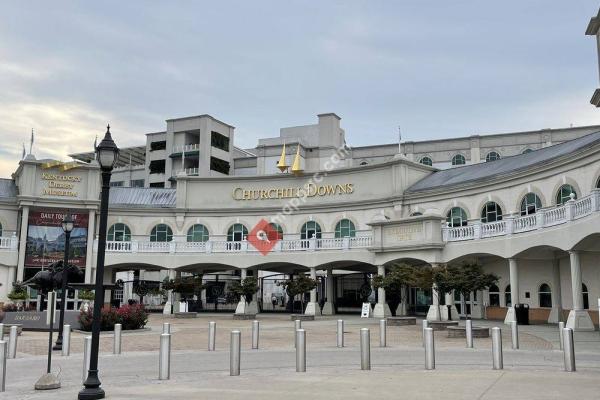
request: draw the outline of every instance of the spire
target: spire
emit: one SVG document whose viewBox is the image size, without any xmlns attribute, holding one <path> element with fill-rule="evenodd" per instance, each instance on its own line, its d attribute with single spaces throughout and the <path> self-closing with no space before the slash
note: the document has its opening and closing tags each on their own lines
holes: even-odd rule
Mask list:
<svg viewBox="0 0 600 400">
<path fill-rule="evenodd" d="M 289 166 L 286 161 L 286 153 L 285 142 L 284 142 L 281 155 L 278 163 L 277 164 L 277 168 L 282 172 L 284 172 Z"/>
<path fill-rule="evenodd" d="M 300 175 L 303 171 L 301 167 L 300 150 L 300 146 L 298 143 L 296 155 L 293 164 L 292 169 L 292 173 L 295 175 Z"/>
<path fill-rule="evenodd" d="M 34 131 L 32 127 L 31 133 L 30 146 L 29 150 L 29 154 L 32 154 L 32 149 L 34 141 Z"/>
</svg>

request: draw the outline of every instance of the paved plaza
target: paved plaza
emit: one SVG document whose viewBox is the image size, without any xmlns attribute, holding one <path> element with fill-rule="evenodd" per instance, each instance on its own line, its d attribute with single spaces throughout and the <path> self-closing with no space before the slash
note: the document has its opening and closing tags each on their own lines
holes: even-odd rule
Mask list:
<svg viewBox="0 0 600 400">
<path fill-rule="evenodd" d="M 286 314 L 260 314 L 260 350 L 251 350 L 251 321 L 233 321 L 230 314 L 203 314 L 195 319 L 175 319 L 169 316 L 151 315 L 147 331 L 123 334 L 123 355 L 112 355 L 112 335 L 103 335 L 101 339 L 100 369 L 102 382 L 109 399 L 256 399 L 275 398 L 298 399 L 358 399 L 375 396 L 382 399 L 403 398 L 438 399 L 442 396 L 447 399 L 545 399 L 576 395 L 582 398 L 597 398 L 600 390 L 600 336 L 597 332 L 575 333 L 577 373 L 564 373 L 562 352 L 558 350 L 557 327 L 550 325 L 522 326 L 520 332 L 520 351 L 510 350 L 510 332 L 503 324 L 476 320 L 474 326 L 499 326 L 503 327 L 504 371 L 491 370 L 491 339 L 475 339 L 475 349 L 466 349 L 464 339 L 448 339 L 445 331 L 435 332 L 436 371 L 424 371 L 424 352 L 421 345 L 421 326 L 388 327 L 388 347 L 380 349 L 378 321 L 351 316 L 325 317 L 303 323 L 307 337 L 307 373 L 295 373 L 295 352 L 293 346 L 293 323 Z M 8 360 L 6 399 L 73 399 L 81 387 L 83 334 L 73 332 L 71 356 L 65 358 L 55 351 L 52 371 L 61 373 L 62 389 L 48 392 L 35 392 L 32 385 L 46 369 L 47 333 L 24 332 L 19 341 L 17 359 Z M 172 323 L 172 347 L 171 380 L 158 381 L 158 345 L 163 321 Z M 242 335 L 241 376 L 229 377 L 229 331 L 240 328 Z M 371 353 L 372 371 L 360 371 L 359 329 L 363 327 L 371 328 Z M 207 352 L 208 321 L 217 321 L 216 352 Z M 336 321 L 339 317 L 345 320 L 345 348 L 336 348 Z"/>
</svg>

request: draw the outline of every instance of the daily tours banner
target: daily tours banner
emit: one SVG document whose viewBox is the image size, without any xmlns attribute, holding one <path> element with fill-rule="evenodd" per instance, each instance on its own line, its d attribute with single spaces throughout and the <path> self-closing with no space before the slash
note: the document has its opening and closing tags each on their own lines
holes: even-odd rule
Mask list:
<svg viewBox="0 0 600 400">
<path fill-rule="evenodd" d="M 61 224 L 67 210 L 59 209 L 51 210 L 33 210 L 29 212 L 27 241 L 25 265 L 32 267 L 44 267 L 56 261 L 63 260 L 64 256 L 65 242 L 65 235 Z M 88 217 L 88 212 L 80 213 L 71 211 L 74 222 L 74 228 L 71 233 L 70 242 L 69 263 L 81 267 L 85 267 L 86 260 Z"/>
</svg>

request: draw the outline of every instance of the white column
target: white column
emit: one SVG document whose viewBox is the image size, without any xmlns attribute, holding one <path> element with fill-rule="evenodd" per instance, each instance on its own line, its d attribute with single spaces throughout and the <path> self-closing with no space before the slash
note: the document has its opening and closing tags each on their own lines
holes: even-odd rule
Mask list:
<svg viewBox="0 0 600 400">
<path fill-rule="evenodd" d="M 439 302 L 439 293 L 436 286 L 435 283 L 432 287 L 432 303 L 429 308 L 426 318 L 429 321 L 438 321 L 441 319 Z"/>
<path fill-rule="evenodd" d="M 442 320 L 449 320 L 458 321 L 459 319 L 459 315 L 456 307 L 454 303 L 454 297 L 453 293 L 446 293 L 445 296 L 445 306 L 440 308 L 442 308 L 441 317 L 442 315 Z M 450 316 L 448 316 L 448 305 L 450 305 Z"/>
<path fill-rule="evenodd" d="M 333 275 L 333 271 L 332 267 L 327 269 L 326 286 L 326 296 L 327 298 L 322 310 L 322 315 L 334 315 L 335 311 L 334 304 L 334 298 L 333 300 L 334 294 Z"/>
<path fill-rule="evenodd" d="M 87 284 L 91 283 L 92 269 L 94 255 L 93 250 L 94 245 L 95 227 L 95 210 L 89 210 L 88 221 L 87 244 L 86 255 L 85 278 L 84 282 Z"/>
<path fill-rule="evenodd" d="M 509 324 L 516 320 L 515 310 L 514 306 L 519 303 L 519 292 L 518 269 L 517 260 L 513 258 L 508 260 L 509 266 L 509 274 L 511 290 L 511 307 L 508 308 L 504 323 Z"/>
<path fill-rule="evenodd" d="M 385 289 L 381 288 L 378 288 L 378 301 L 375 307 L 373 314 L 374 318 L 384 318 L 388 316 L 391 316 L 391 312 L 389 306 L 386 302 L 386 298 Z M 383 277 L 385 276 L 385 266 L 381 265 L 377 266 L 378 274 Z"/>
<path fill-rule="evenodd" d="M 241 296 L 237 306 L 236 309 L 235 314 L 249 314 L 250 312 L 250 308 L 249 308 L 247 303 L 246 302 L 245 296 Z M 240 273 L 241 280 L 244 280 L 247 276 L 247 269 L 245 268 L 241 268 Z"/>
<path fill-rule="evenodd" d="M 555 258 L 552 262 L 553 275 L 551 292 L 552 308 L 548 319 L 548 323 L 557 323 L 563 320 L 562 317 L 562 309 L 561 290 L 560 267 L 560 263 L 559 259 Z"/>
<path fill-rule="evenodd" d="M 310 295 L 310 300 L 306 307 L 305 312 L 305 314 L 310 315 L 316 315 L 319 309 L 319 307 L 317 301 L 317 290 L 316 288 L 311 290 Z M 311 266 L 310 271 L 310 278 L 316 280 L 316 268 Z"/>
<path fill-rule="evenodd" d="M 255 292 L 252 297 L 252 299 L 248 305 L 247 306 L 246 314 L 257 314 L 259 310 L 258 309 L 258 303 L 257 298 L 258 294 L 259 293 Z M 259 282 L 259 272 L 258 270 L 254 270 L 254 275 L 253 275 L 257 280 L 257 285 Z"/>
<path fill-rule="evenodd" d="M 24 275 L 24 265 L 25 259 L 28 224 L 29 206 L 23 206 L 22 210 L 21 227 L 19 243 L 18 261 L 17 268 L 17 276 L 16 280 L 22 282 Z"/>
<path fill-rule="evenodd" d="M 571 271 L 571 278 L 573 302 L 573 308 L 570 312 L 567 320 L 566 327 L 574 330 L 575 331 L 593 331 L 594 327 L 589 314 L 583 307 L 582 281 L 580 259 L 580 255 L 578 251 L 569 251 Z"/>
</svg>

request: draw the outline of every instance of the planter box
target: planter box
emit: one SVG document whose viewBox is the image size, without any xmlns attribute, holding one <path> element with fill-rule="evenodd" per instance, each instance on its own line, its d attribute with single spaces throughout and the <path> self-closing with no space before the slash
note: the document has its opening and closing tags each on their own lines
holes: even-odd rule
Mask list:
<svg viewBox="0 0 600 400">
<path fill-rule="evenodd" d="M 401 326 L 412 325 L 416 325 L 416 317 L 388 317 L 386 318 L 388 326 Z"/>
<path fill-rule="evenodd" d="M 174 313 L 175 318 L 181 319 L 196 318 L 197 318 L 197 313 L 195 312 L 178 312 Z"/>
<path fill-rule="evenodd" d="M 447 336 L 449 338 L 466 338 L 466 328 L 461 326 L 451 327 L 453 326 L 447 328 L 448 333 Z M 489 328 L 481 327 L 472 327 L 473 338 L 489 338 Z"/>
<path fill-rule="evenodd" d="M 298 320 L 305 321 L 314 321 L 315 317 L 314 315 L 296 314 L 291 314 L 291 316 L 290 316 L 292 321 Z"/>
<path fill-rule="evenodd" d="M 427 325 L 435 331 L 447 330 L 448 327 L 458 327 L 458 321 L 430 321 Z"/>
<path fill-rule="evenodd" d="M 18 311 L 14 312 L 5 312 L 5 316 L 3 322 L 6 325 L 22 325 L 22 329 L 26 331 L 48 331 L 48 326 L 46 323 L 46 311 L 41 312 L 33 311 Z M 71 329 L 78 329 L 80 325 L 78 320 L 80 313 L 79 311 L 67 310 L 65 313 L 65 319 L 64 323 L 71 325 Z M 56 310 L 54 324 L 54 330 L 59 329 L 59 320 L 60 312 Z"/>
<path fill-rule="evenodd" d="M 122 330 L 122 334 L 136 333 L 145 332 L 151 331 L 151 328 L 143 328 L 139 329 L 127 330 Z M 73 332 L 91 335 L 91 331 L 86 331 L 77 329 L 73 329 Z M 114 330 L 109 330 L 111 331 L 101 331 L 100 334 L 101 336 L 112 335 L 113 335 Z"/>
<path fill-rule="evenodd" d="M 236 320 L 255 320 L 256 318 L 256 314 L 244 314 L 241 313 L 237 314 L 233 314 L 233 319 Z"/>
</svg>

